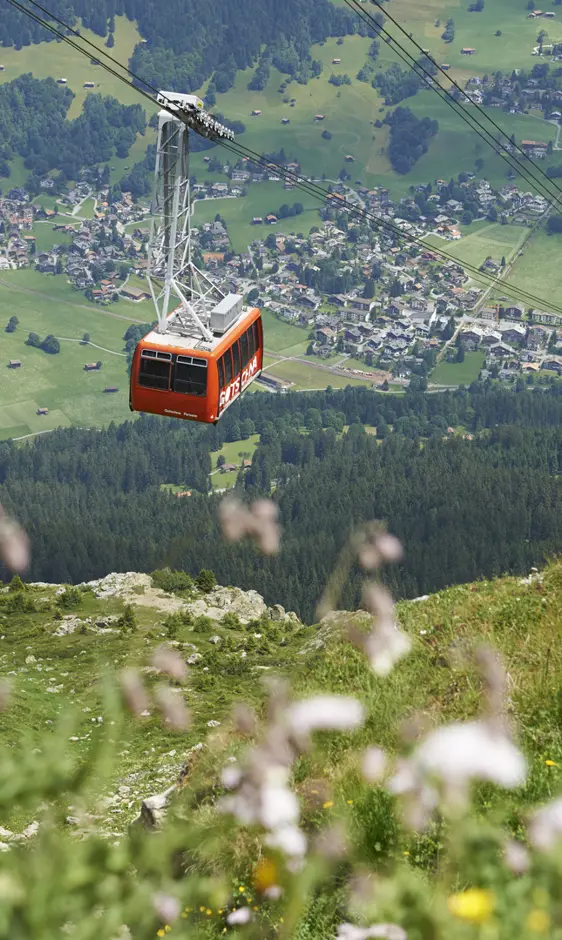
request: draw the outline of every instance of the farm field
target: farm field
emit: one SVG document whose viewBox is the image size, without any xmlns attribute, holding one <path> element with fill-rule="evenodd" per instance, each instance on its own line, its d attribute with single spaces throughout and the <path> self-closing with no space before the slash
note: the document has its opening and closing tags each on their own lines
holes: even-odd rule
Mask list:
<svg viewBox="0 0 562 940">
<path fill-rule="evenodd" d="M 463 363 L 443 362 L 439 363 L 431 374 L 429 381 L 434 385 L 456 386 L 461 385 L 467 385 L 477 379 L 484 362 L 484 353 L 478 352 L 467 352 Z"/>
<path fill-rule="evenodd" d="M 304 354 L 309 344 L 307 330 L 278 320 L 269 310 L 262 310 L 262 317 L 265 349 L 282 355 L 291 356 Z"/>
<path fill-rule="evenodd" d="M 319 368 L 315 368 L 303 362 L 291 360 L 279 362 L 270 359 L 268 371 L 275 376 L 295 383 L 295 390 L 311 390 L 325 388 L 329 385 L 335 388 L 343 388 L 348 385 L 357 386 L 369 386 L 373 384 L 368 381 L 340 376 Z"/>
<path fill-rule="evenodd" d="M 490 256 L 499 263 L 504 256 L 507 263 L 530 233 L 530 229 L 525 226 L 513 225 L 502 225 L 498 223 L 488 223 L 471 232 L 471 226 L 465 227 L 466 234 L 462 239 L 453 242 L 444 240 L 438 236 L 430 236 L 426 239 L 426 243 L 445 251 L 462 262 L 478 267 Z M 512 281 L 513 275 L 508 279 Z"/>
<path fill-rule="evenodd" d="M 24 73 L 31 73 L 37 80 L 49 77 L 67 79 L 68 86 L 75 95 L 68 114 L 70 119 L 77 117 L 80 113 L 87 95 L 93 93 L 113 96 L 125 104 L 150 104 L 134 90 L 99 66 L 92 66 L 87 58 L 67 44 L 62 45 L 57 40 L 23 47 L 20 51 L 12 47 L 1 47 L 0 60 L 5 70 L 0 73 L 0 84 L 4 84 Z M 134 48 L 141 40 L 136 24 L 123 16 L 115 16 L 115 46 L 108 53 L 126 66 L 132 55 Z M 77 25 L 82 37 L 105 50 L 104 39 L 81 25 L 79 20 Z M 95 81 L 95 89 L 84 89 L 83 84 L 89 81 Z"/>
<path fill-rule="evenodd" d="M 562 247 L 562 238 L 556 235 L 550 236 L 542 229 L 535 234 L 522 255 L 517 261 L 508 279 L 511 284 L 547 301 L 559 307 L 560 303 L 559 299 L 562 288 L 562 267 L 560 263 Z"/>
<path fill-rule="evenodd" d="M 22 436 L 72 424 L 83 426 L 104 426 L 113 420 L 122 421 L 129 418 L 127 378 L 123 348 L 123 335 L 129 325 L 136 320 L 134 305 L 126 305 L 129 319 L 109 315 L 102 309 L 87 305 L 80 294 L 73 293 L 61 277 L 46 278 L 32 271 L 2 272 L 0 287 L 1 330 L 14 313 L 20 321 L 15 333 L 0 333 L 0 439 Z M 51 355 L 25 344 L 29 332 L 36 332 L 42 338 L 51 333 L 60 340 L 61 350 L 58 355 Z M 103 364 L 100 372 L 84 373 L 84 363 L 100 360 Z M 20 369 L 9 369 L 8 361 L 17 358 L 23 363 Z M 90 334 L 91 345 L 83 346 L 79 342 L 85 332 Z M 119 393 L 103 393 L 106 386 L 119 387 Z M 49 408 L 49 415 L 37 416 L 37 408 Z M 40 295 L 28 292 L 31 288 L 44 290 Z M 125 303 L 114 306 L 124 311 Z"/>
<path fill-rule="evenodd" d="M 233 249 L 237 253 L 243 252 L 257 238 L 265 238 L 271 233 L 278 235 L 291 233 L 308 235 L 312 226 L 317 225 L 321 222 L 318 210 L 321 204 L 317 199 L 298 189 L 285 190 L 282 182 L 252 183 L 248 188 L 248 196 L 240 198 L 223 198 L 200 200 L 196 202 L 193 220 L 195 226 L 214 221 L 217 213 L 225 220 Z M 279 220 L 275 225 L 252 225 L 253 217 L 264 217 L 269 214 L 276 214 L 283 203 L 291 206 L 295 203 L 301 203 L 305 209 L 301 215 Z"/>
</svg>

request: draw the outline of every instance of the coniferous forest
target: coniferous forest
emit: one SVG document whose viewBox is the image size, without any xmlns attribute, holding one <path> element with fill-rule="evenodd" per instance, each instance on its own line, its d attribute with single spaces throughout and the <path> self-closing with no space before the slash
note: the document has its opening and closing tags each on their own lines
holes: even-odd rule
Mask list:
<svg viewBox="0 0 562 940">
<path fill-rule="evenodd" d="M 333 35 L 347 35 L 366 28 L 349 10 L 336 7 L 327 0 L 285 0 L 282 4 L 272 0 L 212 0 L 203 5 L 195 0 L 53 0 L 49 7 L 53 14 L 74 27 L 79 16 L 84 25 L 103 37 L 110 35 L 115 16 L 124 15 L 137 22 L 140 33 L 148 41 L 136 47 L 131 63 L 133 71 L 158 88 L 167 87 L 180 91 L 193 91 L 212 75 L 216 90 L 223 91 L 232 86 L 236 70 L 245 68 L 257 62 L 265 46 L 277 59 L 282 53 L 295 67 L 295 75 L 299 74 L 312 44 Z M 7 5 L 0 20 L 0 44 L 18 47 L 54 39 L 51 33 L 16 9 Z"/>
<path fill-rule="evenodd" d="M 449 584 L 510 571 L 525 571 L 562 549 L 562 397 L 557 389 L 515 393 L 475 384 L 470 389 L 435 395 L 380 396 L 361 388 L 284 396 L 250 395 L 230 410 L 217 427 L 202 427 L 149 417 L 101 431 L 61 430 L 22 446 L 7 441 L 0 445 L 0 502 L 19 518 L 31 535 L 34 553 L 30 579 L 75 583 L 117 570 L 149 571 L 167 565 L 193 573 L 212 567 L 219 581 L 259 590 L 270 603 L 281 603 L 313 622 L 315 603 L 353 526 L 371 518 L 383 519 L 406 546 L 405 561 L 388 575 L 395 595 L 414 597 Z M 238 479 L 239 496 L 249 500 L 270 493 L 279 504 L 284 532 L 281 555 L 266 560 L 249 544 L 227 544 L 220 538 L 217 520 L 218 496 L 208 495 L 212 453 L 226 441 L 244 439 L 257 431 L 261 438 L 250 469 Z M 359 576 L 352 573 L 344 589 L 343 604 L 351 608 L 359 603 Z M 164 482 L 189 486 L 192 498 L 178 499 L 160 488 Z M 464 436 L 447 433 L 448 427 L 465 428 Z M 364 425 L 377 426 L 378 437 L 366 433 Z"/>
</svg>

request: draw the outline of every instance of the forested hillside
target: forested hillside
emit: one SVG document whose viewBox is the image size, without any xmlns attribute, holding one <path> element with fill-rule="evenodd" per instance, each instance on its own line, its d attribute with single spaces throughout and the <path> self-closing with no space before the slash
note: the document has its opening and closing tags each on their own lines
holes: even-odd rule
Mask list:
<svg viewBox="0 0 562 940">
<path fill-rule="evenodd" d="M 141 105 L 124 106 L 114 98 L 92 94 L 86 99 L 82 114 L 73 121 L 65 120 L 74 95 L 69 88 L 58 84 L 52 78 L 40 82 L 27 73 L 0 88 L 0 177 L 10 175 L 8 162 L 16 154 L 24 158 L 25 167 L 39 177 L 56 168 L 60 170 L 70 179 L 76 179 L 83 167 L 110 161 L 114 155 L 126 157 L 138 133 L 145 133 L 146 117 Z"/>
<path fill-rule="evenodd" d="M 336 8 L 327 0 L 285 0 L 281 4 L 273 0 L 214 0 L 203 5 L 196 0 L 57 0 L 49 6 L 53 13 L 74 27 L 79 16 L 85 25 L 101 36 L 111 35 L 114 16 L 125 14 L 129 19 L 136 20 L 141 34 L 148 42 L 137 47 L 132 62 L 133 71 L 157 87 L 172 87 L 179 91 L 196 90 L 213 72 L 217 91 L 225 91 L 233 84 L 235 70 L 248 67 L 257 60 L 265 45 L 272 48 L 278 43 L 288 43 L 290 55 L 298 65 L 307 56 L 311 43 L 320 41 L 331 35 L 344 35 L 358 31 L 357 19 L 350 11 Z M 6 5 L 0 23 L 0 42 L 4 45 L 20 46 L 53 39 L 46 30 L 12 7 Z"/>
<path fill-rule="evenodd" d="M 32 537 L 34 551 L 31 578 L 52 581 L 82 581 L 115 570 L 148 571 L 166 565 L 196 573 L 202 568 L 213 568 L 220 582 L 259 590 L 269 603 L 280 602 L 312 621 L 316 602 L 348 534 L 357 522 L 372 518 L 383 518 L 408 547 L 405 563 L 392 572 L 390 585 L 398 596 L 415 596 L 452 583 L 508 571 L 524 571 L 562 548 L 562 398 L 557 392 L 513 394 L 476 385 L 471 390 L 437 395 L 376 396 L 362 388 L 299 396 L 248 396 L 215 427 L 207 429 L 149 417 L 103 431 L 61 430 L 23 447 L 6 442 L 0 446 L 0 502 L 20 518 Z M 238 484 L 250 499 L 272 491 L 279 503 L 284 534 L 282 555 L 265 561 L 250 545 L 232 547 L 218 539 L 217 497 L 208 494 L 211 450 L 218 450 L 224 441 L 248 438 L 256 430 L 262 436 L 250 469 Z M 352 608 L 359 600 L 359 578 L 352 575 L 346 585 L 343 603 Z M 193 496 L 179 500 L 160 488 L 165 482 L 190 487 Z M 464 427 L 471 435 L 447 436 L 447 426 Z M 377 426 L 378 439 L 366 433 L 361 423 Z M 351 426 L 345 435 L 338 431 L 346 424 Z"/>
</svg>

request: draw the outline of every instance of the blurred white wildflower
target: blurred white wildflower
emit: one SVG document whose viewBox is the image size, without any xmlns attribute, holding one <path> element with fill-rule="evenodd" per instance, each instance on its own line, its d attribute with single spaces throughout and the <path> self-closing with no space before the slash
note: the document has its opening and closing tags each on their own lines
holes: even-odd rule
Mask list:
<svg viewBox="0 0 562 940">
<path fill-rule="evenodd" d="M 151 663 L 158 671 L 167 675 L 171 678 L 181 682 L 184 681 L 187 675 L 187 666 L 179 654 L 171 648 L 165 645 L 161 645 L 153 652 Z"/>
<path fill-rule="evenodd" d="M 166 924 L 172 923 L 179 918 L 181 911 L 181 905 L 177 898 L 162 893 L 158 893 L 153 898 L 153 905 L 156 912 L 161 921 Z"/>
<path fill-rule="evenodd" d="M 220 502 L 219 511 L 219 516 L 223 534 L 228 541 L 239 541 L 246 536 L 253 538 L 265 555 L 272 555 L 278 553 L 279 549 L 281 532 L 278 520 L 279 509 L 271 500 L 259 500 L 249 508 L 245 506 L 239 501 L 230 496 Z"/>
<path fill-rule="evenodd" d="M 287 713 L 288 722 L 296 733 L 306 733 L 317 730 L 338 730 L 342 731 L 353 730 L 361 726 L 364 721 L 365 711 L 360 702 L 353 698 L 342 696 L 334 696 L 324 695 L 301 700 L 290 706 Z"/>
<path fill-rule="evenodd" d="M 505 733 L 499 731 L 483 720 L 464 723 L 454 723 L 437 729 L 429 734 L 416 750 L 414 760 L 425 773 L 439 777 L 443 782 L 463 791 L 471 780 L 489 781 L 507 789 L 520 786 L 525 782 L 527 769 L 525 758 Z"/>
<path fill-rule="evenodd" d="M 390 780 L 388 786 L 389 791 L 401 798 L 403 817 L 407 826 L 414 830 L 426 829 L 439 802 L 438 793 L 435 787 L 425 780 L 418 767 L 411 760 L 401 759 L 396 762 L 394 774 Z"/>
<path fill-rule="evenodd" d="M 155 699 L 163 715 L 167 724 L 175 731 L 183 731 L 187 729 L 189 725 L 189 714 L 184 703 L 180 690 L 174 689 L 164 686 L 158 686 L 155 692 Z"/>
<path fill-rule="evenodd" d="M 489 721 L 494 723 L 500 728 L 504 727 L 506 720 L 506 707 L 508 699 L 508 677 L 498 652 L 486 646 L 481 646 L 474 652 L 474 657 L 481 672 L 485 691 L 486 709 Z"/>
<path fill-rule="evenodd" d="M 279 885 L 273 885 L 265 889 L 264 896 L 270 900 L 279 900 L 283 894 L 283 890 Z"/>
<path fill-rule="evenodd" d="M 259 824 L 267 830 L 266 844 L 278 849 L 291 858 L 299 861 L 307 851 L 307 839 L 299 827 L 300 807 L 296 796 L 289 786 L 291 768 L 296 758 L 305 751 L 309 743 L 308 732 L 318 729 L 350 730 L 363 722 L 363 709 L 359 702 L 348 697 L 321 696 L 289 704 L 286 686 L 278 681 L 269 681 L 270 696 L 268 701 L 267 726 L 262 742 L 248 752 L 246 760 L 235 775 L 231 773 L 232 767 L 223 771 L 223 783 L 234 791 L 219 802 L 220 811 L 231 813 L 244 825 Z"/>
<path fill-rule="evenodd" d="M 468 800 L 470 783 L 474 781 L 488 781 L 507 789 L 518 787 L 525 782 L 527 769 L 525 759 L 504 731 L 485 721 L 476 721 L 465 723 L 454 723 L 437 729 L 428 734 L 414 750 L 411 758 L 398 760 L 388 790 L 402 798 L 405 821 L 412 829 L 421 829 L 426 827 L 442 798 L 449 807 L 463 807 Z"/>
<path fill-rule="evenodd" d="M 528 870 L 530 861 L 528 852 L 525 846 L 520 842 L 513 840 L 508 840 L 504 848 L 504 860 L 507 867 L 515 874 L 523 874 Z"/>
<path fill-rule="evenodd" d="M 121 688 L 126 705 L 135 717 L 139 718 L 150 714 L 150 703 L 148 695 L 141 678 L 138 672 L 132 668 L 127 668 L 122 671 L 120 677 L 120 682 Z"/>
<path fill-rule="evenodd" d="M 349 847 L 346 829 L 339 822 L 321 831 L 317 836 L 314 843 L 314 850 L 325 859 L 338 860 L 346 856 Z"/>
<path fill-rule="evenodd" d="M 554 848 L 560 840 L 562 836 L 562 796 L 537 810 L 532 816 L 529 827 L 529 838 L 534 847 L 542 851 L 548 851 Z"/>
<path fill-rule="evenodd" d="M 379 676 L 383 677 L 389 674 L 396 663 L 411 650 L 411 639 L 399 629 L 395 617 L 395 609 L 391 594 L 387 589 L 375 583 L 370 583 L 365 586 L 363 593 L 363 601 L 367 610 L 375 616 L 375 623 L 374 628 L 370 634 L 361 634 L 357 633 L 354 637 L 354 641 L 364 649 L 373 670 Z"/>
<path fill-rule="evenodd" d="M 360 927 L 347 923 L 339 925 L 339 926 L 336 940 L 369 940 L 369 938 L 385 938 L 385 940 L 407 940 L 407 933 L 403 928 L 395 924 L 384 924 L 372 925 L 368 927 Z"/>
<path fill-rule="evenodd" d="M 403 556 L 403 550 L 400 541 L 394 536 L 382 530 L 378 524 L 370 523 L 363 527 L 354 537 L 358 559 L 361 565 L 365 570 L 372 571 L 376 570 L 384 563 L 391 563 L 400 561 Z"/>
<path fill-rule="evenodd" d="M 4 509 L 0 505 L 0 557 L 2 561 L 11 571 L 21 574 L 28 569 L 30 558 L 30 545 L 28 536 L 19 524 L 5 513 Z"/>
<path fill-rule="evenodd" d="M 363 754 L 362 769 L 363 777 L 370 783 L 374 784 L 380 782 L 384 775 L 387 765 L 387 758 L 383 750 L 377 747 L 371 747 Z"/>
<path fill-rule="evenodd" d="M 227 918 L 227 923 L 230 925 L 240 925 L 248 923 L 251 920 L 252 914 L 250 907 L 242 907 L 230 913 Z"/>
</svg>

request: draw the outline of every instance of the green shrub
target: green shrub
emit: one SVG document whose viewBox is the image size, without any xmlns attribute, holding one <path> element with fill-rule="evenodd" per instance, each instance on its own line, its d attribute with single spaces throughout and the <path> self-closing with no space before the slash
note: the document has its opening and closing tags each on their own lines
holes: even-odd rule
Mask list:
<svg viewBox="0 0 562 940">
<path fill-rule="evenodd" d="M 63 592 L 57 597 L 57 604 L 61 610 L 69 610 L 77 608 L 82 604 L 83 594 L 81 590 L 77 587 L 71 586 L 67 586 Z"/>
<path fill-rule="evenodd" d="M 151 577 L 154 585 L 168 593 L 179 593 L 192 592 L 194 585 L 193 579 L 185 572 L 164 568 L 152 572 Z"/>
<path fill-rule="evenodd" d="M 215 587 L 217 583 L 216 578 L 213 572 L 209 570 L 202 569 L 195 580 L 196 585 L 200 591 L 207 593 L 211 592 Z"/>
</svg>

